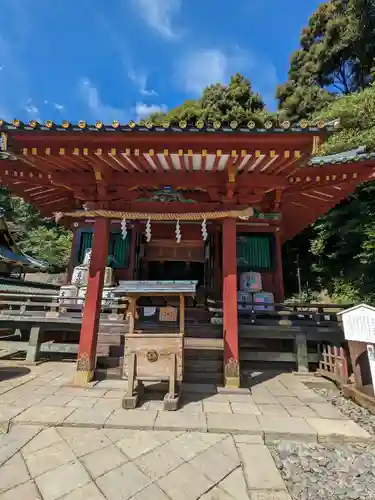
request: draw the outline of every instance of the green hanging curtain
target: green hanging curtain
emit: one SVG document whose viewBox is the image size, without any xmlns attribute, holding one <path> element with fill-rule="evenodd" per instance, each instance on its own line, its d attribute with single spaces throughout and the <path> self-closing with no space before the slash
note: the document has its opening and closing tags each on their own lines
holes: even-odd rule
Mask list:
<svg viewBox="0 0 375 500">
<path fill-rule="evenodd" d="M 91 232 L 83 232 L 81 233 L 81 237 L 78 255 L 78 264 L 82 264 L 84 259 L 85 253 L 87 249 L 92 248 L 93 233 Z"/>
<path fill-rule="evenodd" d="M 270 235 L 243 235 L 237 238 L 237 263 L 239 267 L 246 268 L 253 270 L 261 270 L 259 269 L 267 270 L 272 269 L 273 265 L 272 258 L 272 250 L 271 246 L 272 244 Z"/>
<path fill-rule="evenodd" d="M 129 231 L 125 240 L 123 240 L 120 232 L 111 232 L 109 240 L 108 250 L 108 254 L 114 257 L 115 261 L 113 264 L 113 268 L 128 268 L 130 261 L 130 252 L 131 232 Z M 78 263 L 82 264 L 84 259 L 85 253 L 87 249 L 92 248 L 93 238 L 93 232 L 82 232 L 81 235 L 78 256 Z M 107 264 L 109 264 L 109 260 L 108 258 Z"/>
<path fill-rule="evenodd" d="M 115 233 L 111 233 L 110 237 L 109 246 L 109 255 L 113 255 L 115 262 L 113 267 L 124 268 L 129 268 L 130 252 L 130 248 L 131 234 L 129 231 L 125 240 L 122 237 L 121 233 Z"/>
</svg>

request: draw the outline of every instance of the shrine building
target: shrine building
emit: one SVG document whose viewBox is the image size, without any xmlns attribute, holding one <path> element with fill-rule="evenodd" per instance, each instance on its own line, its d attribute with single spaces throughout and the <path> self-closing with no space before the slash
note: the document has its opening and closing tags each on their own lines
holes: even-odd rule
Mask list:
<svg viewBox="0 0 375 500">
<path fill-rule="evenodd" d="M 237 295 L 240 274 L 250 271 L 260 273 L 263 291 L 273 294 L 275 303 L 284 302 L 281 245 L 307 227 L 354 191 L 358 185 L 371 179 L 374 173 L 374 155 L 312 159 L 320 142 L 335 130 L 335 124 L 301 122 L 297 125 L 267 121 L 260 129 L 253 121 L 247 124 L 214 122 L 211 126 L 199 120 L 193 124 L 185 122 L 155 126 L 148 122 L 142 126 L 132 122 L 124 125 L 114 121 L 110 126 L 99 122 L 91 126 L 84 121 L 73 124 L 67 121 L 58 124 L 48 121 L 44 124 L 33 121 L 27 124 L 15 119 L 12 123 L 1 122 L 0 182 L 13 194 L 21 197 L 48 218 L 58 214 L 59 221 L 74 232 L 68 275 L 83 261 L 87 250 L 93 249 L 77 360 L 87 357 L 83 376 L 90 381 L 95 365 L 98 326 L 105 268 L 109 256 L 117 280 L 198 281 L 197 303 L 211 297 L 223 301 L 224 366 L 231 366 L 231 385 L 239 378 L 238 315 Z"/>
</svg>

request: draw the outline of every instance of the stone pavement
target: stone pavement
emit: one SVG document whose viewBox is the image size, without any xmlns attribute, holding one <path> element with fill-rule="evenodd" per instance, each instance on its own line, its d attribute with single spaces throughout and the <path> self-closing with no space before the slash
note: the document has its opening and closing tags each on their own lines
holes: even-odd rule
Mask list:
<svg viewBox="0 0 375 500">
<path fill-rule="evenodd" d="M 292 500 L 268 449 L 258 436 L 200 433 L 186 433 L 174 431 L 136 431 L 127 429 L 95 429 L 71 427 L 54 427 L 42 428 L 35 426 L 16 426 L 0 438 L 0 500 L 87 500 L 198 500 Z"/>
<path fill-rule="evenodd" d="M 121 403 L 126 383 L 120 380 L 108 380 L 99 382 L 86 389 L 69 386 L 75 367 L 73 363 L 51 363 L 32 367 L 29 373 L 13 378 L 6 378 L 0 382 L 0 424 L 5 431 L 12 425 L 73 426 L 100 428 L 118 428 L 148 430 L 164 430 L 251 434 L 259 436 L 267 443 L 277 439 L 290 439 L 315 442 L 336 441 L 358 442 L 372 439 L 372 435 L 344 415 L 321 396 L 304 385 L 298 377 L 292 374 L 282 374 L 252 387 L 252 391 L 240 391 L 233 393 L 220 392 L 215 394 L 206 394 L 198 392 L 185 392 L 182 408 L 176 412 L 167 412 L 162 409 L 162 395 L 147 395 L 148 399 L 137 410 L 122 410 Z M 0 374 L 6 374 L 6 361 L 0 364 Z M 189 389 L 197 391 L 197 386 Z"/>
<path fill-rule="evenodd" d="M 0 500 L 58 500 L 113 500 L 169 500 L 287 500 L 311 497 L 289 496 L 296 490 L 285 471 L 294 471 L 298 454 L 292 455 L 293 461 L 287 468 L 283 461 L 290 456 L 277 443 L 298 442 L 301 449 L 323 450 L 330 446 L 333 451 L 341 446 L 363 446 L 366 450 L 374 445 L 373 436 L 346 417 L 320 395 L 306 387 L 297 376 L 285 373 L 252 387 L 252 392 L 220 393 L 208 395 L 196 391 L 187 393 L 181 409 L 176 412 L 163 412 L 160 400 L 153 395 L 136 410 L 121 410 L 121 399 L 124 388 L 123 381 L 104 381 L 85 389 L 69 386 L 75 366 L 69 363 L 46 363 L 19 374 L 6 362 L 0 362 L 0 422 L 4 431 L 0 438 Z M 373 462 L 371 449 L 366 457 L 371 470 Z M 307 489 L 301 484 L 299 492 Z M 362 499 L 375 497 L 362 495 Z M 309 470 L 316 468 L 315 461 Z"/>
</svg>

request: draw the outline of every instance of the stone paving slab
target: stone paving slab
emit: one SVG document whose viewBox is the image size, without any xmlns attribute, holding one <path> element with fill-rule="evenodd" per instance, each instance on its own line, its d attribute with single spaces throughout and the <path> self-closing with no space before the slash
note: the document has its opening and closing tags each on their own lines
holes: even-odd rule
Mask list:
<svg viewBox="0 0 375 500">
<path fill-rule="evenodd" d="M 263 445 L 239 444 L 238 445 L 239 454 L 243 464 L 243 468 L 247 484 L 250 489 L 261 490 L 259 489 L 280 490 L 286 490 L 285 484 L 276 466 L 268 449 Z"/>
<path fill-rule="evenodd" d="M 308 424 L 318 433 L 318 441 L 323 442 L 328 440 L 335 441 L 353 442 L 363 441 L 365 442 L 373 439 L 369 432 L 363 429 L 353 421 L 349 420 L 341 420 L 331 419 L 333 420 L 314 418 L 307 419 Z"/>
<path fill-rule="evenodd" d="M 117 428 L 140 429 L 152 429 L 157 427 L 155 427 L 157 416 L 157 412 L 155 411 L 126 410 L 121 409 L 122 410 L 115 410 L 108 418 L 105 422 L 104 426 L 107 427 Z"/>
<path fill-rule="evenodd" d="M 207 428 L 209 432 L 218 433 L 226 433 L 257 434 L 261 435 L 262 433 L 261 427 L 259 421 L 256 416 L 249 415 L 209 413 L 206 414 L 207 420 Z"/>
<path fill-rule="evenodd" d="M 258 417 L 261 429 L 264 434 L 265 443 L 282 439 L 308 441 L 317 442 L 317 430 L 310 426 L 305 419 L 297 417 L 264 416 Z"/>
<path fill-rule="evenodd" d="M 79 408 L 81 409 L 76 409 L 72 412 L 63 421 L 63 425 L 69 426 L 92 427 L 103 427 L 113 412 L 113 410 L 111 409 L 95 408 L 97 409 L 87 408 Z"/>
<path fill-rule="evenodd" d="M 36 405 L 29 408 L 20 414 L 16 417 L 12 419 L 12 423 L 20 424 L 45 425 L 62 425 L 63 421 L 74 411 L 74 408 L 41 406 Z"/>
<path fill-rule="evenodd" d="M 173 430 L 194 431 L 207 432 L 206 414 L 204 413 L 191 414 L 184 412 L 173 412 L 159 411 L 156 418 L 155 423 L 153 428 L 161 430 Z M 233 416 L 225 414 L 225 416 Z"/>
</svg>

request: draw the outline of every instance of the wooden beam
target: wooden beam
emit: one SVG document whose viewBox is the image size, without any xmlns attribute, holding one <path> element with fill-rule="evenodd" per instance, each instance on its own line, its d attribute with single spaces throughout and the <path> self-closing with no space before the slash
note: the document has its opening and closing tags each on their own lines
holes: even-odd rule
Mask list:
<svg viewBox="0 0 375 500">
<path fill-rule="evenodd" d="M 82 148 L 84 143 L 89 148 L 101 147 L 105 149 L 116 148 L 120 150 L 126 147 L 133 149 L 138 148 L 146 153 L 148 149 L 154 149 L 158 152 L 162 152 L 165 147 L 167 140 L 169 150 L 172 154 L 179 149 L 191 149 L 198 154 L 205 148 L 210 155 L 215 152 L 218 146 L 223 150 L 223 154 L 229 154 L 233 150 L 247 150 L 250 154 L 254 149 L 259 149 L 267 153 L 272 150 L 282 151 L 294 148 L 310 154 L 312 149 L 313 135 L 300 133 L 296 134 L 286 132 L 282 134 L 278 133 L 231 134 L 218 132 L 213 134 L 204 133 L 200 134 L 194 133 L 167 134 L 168 132 L 159 134 L 153 133 L 102 133 L 98 132 L 92 133 L 87 132 L 79 133 L 67 131 L 63 133 L 35 131 L 35 133 L 18 130 L 9 132 L 10 139 L 14 140 L 22 147 L 59 147 L 59 144 L 64 143 L 65 147 L 72 147 Z M 319 135 L 325 136 L 327 132 L 323 131 Z"/>
<path fill-rule="evenodd" d="M 112 185 L 128 187 L 137 186 L 142 187 L 165 186 L 181 186 L 187 188 L 208 187 L 220 187 L 225 188 L 227 180 L 227 172 L 221 172 L 168 172 L 164 171 L 160 173 L 141 173 L 135 171 L 129 174 L 117 172 L 113 172 L 106 174 L 107 183 Z M 250 175 L 239 176 L 236 183 L 238 187 L 256 186 L 274 188 L 284 188 L 289 185 L 286 180 L 281 177 L 265 174 L 248 174 Z M 55 171 L 51 177 L 54 183 L 69 183 L 70 186 L 86 185 L 94 182 L 89 172 L 83 172 L 79 174 L 73 172 L 68 175 Z"/>
</svg>

